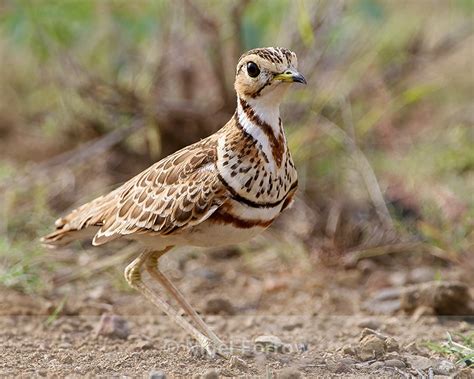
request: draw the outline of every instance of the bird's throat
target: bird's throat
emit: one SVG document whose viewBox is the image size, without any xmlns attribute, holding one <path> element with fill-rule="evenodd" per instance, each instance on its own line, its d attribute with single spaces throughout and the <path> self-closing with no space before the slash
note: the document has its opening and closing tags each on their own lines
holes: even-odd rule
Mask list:
<svg viewBox="0 0 474 379">
<path fill-rule="evenodd" d="M 240 120 L 244 122 L 244 124 L 253 124 L 248 126 L 251 128 L 263 129 L 273 134 L 276 139 L 283 131 L 281 127 L 279 104 L 267 104 L 260 99 L 258 100 L 253 99 L 245 100 L 241 98 L 238 98 L 237 110 L 237 114 Z M 251 130 L 247 131 L 251 133 Z"/>
</svg>

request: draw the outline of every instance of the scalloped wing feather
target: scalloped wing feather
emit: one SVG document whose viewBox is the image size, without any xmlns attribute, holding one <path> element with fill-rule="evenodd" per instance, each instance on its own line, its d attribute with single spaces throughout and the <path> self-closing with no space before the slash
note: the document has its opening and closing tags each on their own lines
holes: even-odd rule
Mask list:
<svg viewBox="0 0 474 379">
<path fill-rule="evenodd" d="M 202 222 L 228 199 L 227 189 L 221 183 L 215 170 L 216 150 L 216 141 L 208 138 L 175 153 L 156 163 L 114 191 L 80 207 L 56 222 L 57 230 L 43 239 L 44 243 L 54 245 L 67 243 L 74 236 L 73 232 L 92 227 L 95 233 L 92 244 L 100 245 L 120 237 L 137 233 L 155 233 L 159 235 L 169 235 Z"/>
</svg>

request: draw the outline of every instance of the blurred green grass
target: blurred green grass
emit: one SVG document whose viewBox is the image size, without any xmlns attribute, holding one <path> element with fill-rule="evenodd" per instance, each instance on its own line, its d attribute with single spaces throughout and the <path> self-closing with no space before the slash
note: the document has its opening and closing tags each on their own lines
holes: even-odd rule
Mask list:
<svg viewBox="0 0 474 379">
<path fill-rule="evenodd" d="M 293 91 L 282 108 L 290 145 L 298 166 L 301 184 L 299 199 L 320 212 L 320 220 L 309 228 L 307 239 L 332 239 L 323 232 L 333 202 L 353 203 L 368 210 L 374 208 L 350 148 L 320 125 L 327 120 L 349 136 L 370 162 L 397 226 L 400 238 L 415 236 L 452 256 L 473 253 L 474 159 L 473 109 L 474 75 L 472 62 L 474 2 L 470 0 L 402 2 L 361 0 L 343 2 L 266 0 L 243 2 L 209 0 L 181 2 L 159 1 L 5 1 L 0 4 L 0 157 L 0 186 L 3 216 L 0 225 L 0 283 L 32 292 L 40 289 L 41 278 L 60 263 L 50 264 L 36 238 L 48 230 L 56 215 L 122 181 L 159 157 L 214 131 L 233 114 L 233 65 L 241 52 L 257 46 L 278 45 L 294 49 L 310 85 Z M 126 128 L 137 119 L 146 126 L 108 150 L 64 167 L 56 164 L 35 177 L 36 164 L 121 128 Z M 402 216 L 409 211 L 416 214 L 416 221 Z M 377 217 L 371 217 L 366 223 L 378 224 Z"/>
</svg>

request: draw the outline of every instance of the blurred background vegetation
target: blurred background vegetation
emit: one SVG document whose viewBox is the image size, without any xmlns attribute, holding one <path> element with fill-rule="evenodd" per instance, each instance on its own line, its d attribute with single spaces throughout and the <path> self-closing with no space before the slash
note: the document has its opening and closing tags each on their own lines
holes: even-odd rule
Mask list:
<svg viewBox="0 0 474 379">
<path fill-rule="evenodd" d="M 48 290 L 65 267 L 80 264 L 81 253 L 53 253 L 39 246 L 38 237 L 51 229 L 55 217 L 116 186 L 162 157 L 215 131 L 229 119 L 236 105 L 233 89 L 234 65 L 243 51 L 259 46 L 285 46 L 298 53 L 300 70 L 308 80 L 308 86 L 295 88 L 281 107 L 288 138 L 299 172 L 300 188 L 295 206 L 264 238 L 241 249 L 264 249 L 270 242 L 280 250 L 283 262 L 304 256 L 317 264 L 346 265 L 361 258 L 396 253 L 433 255 L 448 265 L 472 265 L 474 198 L 474 32 L 474 4 L 473 0 L 429 1 L 300 1 L 278 0 L 238 1 L 95 1 L 81 0 L 53 1 L 1 0 L 0 13 L 0 284 L 35 294 Z M 115 250 L 105 246 L 105 252 L 91 253 L 109 258 Z"/>
</svg>

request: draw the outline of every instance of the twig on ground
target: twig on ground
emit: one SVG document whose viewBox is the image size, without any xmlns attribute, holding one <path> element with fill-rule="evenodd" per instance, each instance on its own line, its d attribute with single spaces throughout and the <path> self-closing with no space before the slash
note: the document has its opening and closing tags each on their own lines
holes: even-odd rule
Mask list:
<svg viewBox="0 0 474 379">
<path fill-rule="evenodd" d="M 401 242 L 403 243 L 398 243 L 386 245 L 371 247 L 363 249 L 359 249 L 348 252 L 345 257 L 346 263 L 356 263 L 361 260 L 368 258 L 372 258 L 389 254 L 394 253 L 403 253 L 413 251 L 413 249 L 421 248 L 424 244 L 420 242 Z"/>
<path fill-rule="evenodd" d="M 446 254 L 437 254 L 433 246 L 427 244 L 422 242 L 401 242 L 399 243 L 371 247 L 349 251 L 344 258 L 345 264 L 348 266 L 352 266 L 362 259 L 373 258 L 394 253 L 409 253 L 415 250 L 430 254 L 451 263 L 459 263 L 458 261 L 450 257 L 446 256 Z"/>
</svg>

